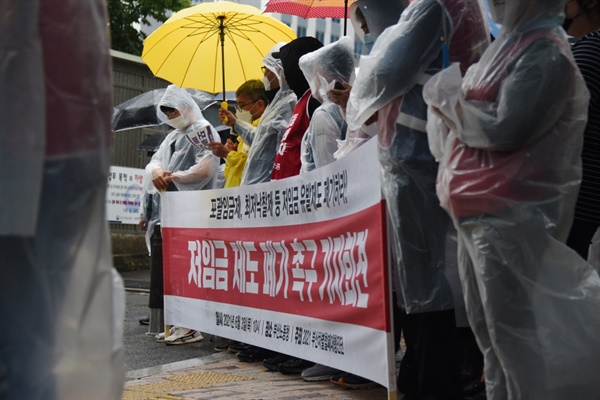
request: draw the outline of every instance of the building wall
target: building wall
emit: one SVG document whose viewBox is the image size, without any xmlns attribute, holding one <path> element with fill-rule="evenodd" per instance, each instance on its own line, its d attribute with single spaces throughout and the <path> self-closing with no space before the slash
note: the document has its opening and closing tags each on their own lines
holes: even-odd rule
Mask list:
<svg viewBox="0 0 600 400">
<path fill-rule="evenodd" d="M 140 57 L 112 50 L 111 51 L 113 78 L 113 104 L 117 105 L 149 90 L 168 87 L 169 82 L 155 77 Z M 137 150 L 138 145 L 147 137 L 156 132 L 155 130 L 144 128 L 122 131 L 113 133 L 113 145 L 111 157 L 111 165 L 134 168 L 144 168 L 150 160 L 150 156 L 144 151 Z M 110 224 L 111 233 L 138 233 L 139 229 L 133 225 Z"/>
</svg>

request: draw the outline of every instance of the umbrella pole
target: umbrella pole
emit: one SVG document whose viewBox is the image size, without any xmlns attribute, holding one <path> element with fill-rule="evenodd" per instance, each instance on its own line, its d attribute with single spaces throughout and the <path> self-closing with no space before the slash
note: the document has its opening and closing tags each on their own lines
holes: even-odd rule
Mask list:
<svg viewBox="0 0 600 400">
<path fill-rule="evenodd" d="M 344 36 L 346 36 L 347 30 L 346 32 L 347 24 L 347 20 L 348 4 L 348 0 L 345 0 L 344 13 Z"/>
<path fill-rule="evenodd" d="M 224 44 L 225 37 L 224 28 L 224 21 L 225 17 L 226 16 L 222 15 L 217 17 L 220 21 L 219 29 L 220 33 L 221 48 L 222 68 L 222 101 L 226 101 L 225 84 L 225 67 Z"/>
</svg>

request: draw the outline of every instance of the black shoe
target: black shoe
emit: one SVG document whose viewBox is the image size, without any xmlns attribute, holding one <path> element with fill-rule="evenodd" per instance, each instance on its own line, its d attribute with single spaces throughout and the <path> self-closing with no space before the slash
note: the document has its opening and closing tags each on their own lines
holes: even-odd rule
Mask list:
<svg viewBox="0 0 600 400">
<path fill-rule="evenodd" d="M 262 361 L 267 358 L 273 357 L 276 353 L 272 351 L 258 347 L 254 347 L 237 353 L 236 355 L 241 361 L 248 362 L 253 362 Z"/>
<path fill-rule="evenodd" d="M 372 381 L 354 374 L 348 373 L 343 373 L 339 379 L 337 383 L 341 387 L 349 389 L 368 389 L 380 387 L 380 385 Z"/>
<path fill-rule="evenodd" d="M 139 324 L 142 325 L 149 325 L 150 321 L 150 317 L 144 317 L 139 319 Z"/>
<path fill-rule="evenodd" d="M 255 347 L 248 344 L 239 342 L 236 342 L 229 345 L 228 350 L 229 352 L 236 353 L 248 350 Z"/>
<path fill-rule="evenodd" d="M 288 375 L 292 375 L 301 374 L 304 369 L 309 368 L 316 364 L 313 362 L 297 358 L 293 358 L 283 363 L 278 365 L 278 371 L 284 374 Z"/>
<path fill-rule="evenodd" d="M 231 343 L 225 343 L 218 345 L 214 346 L 214 351 L 219 352 L 226 352 L 229 350 L 230 344 Z"/>
<path fill-rule="evenodd" d="M 270 358 L 266 358 L 263 362 L 263 366 L 269 370 L 272 371 L 278 371 L 278 368 L 280 364 L 284 363 L 289 360 L 293 357 L 283 354 L 280 354 L 280 353 L 275 356 Z"/>
</svg>

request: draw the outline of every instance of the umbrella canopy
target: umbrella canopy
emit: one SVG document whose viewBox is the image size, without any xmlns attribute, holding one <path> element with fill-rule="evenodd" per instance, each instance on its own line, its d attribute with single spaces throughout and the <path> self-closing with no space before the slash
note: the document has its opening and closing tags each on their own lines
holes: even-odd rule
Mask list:
<svg viewBox="0 0 600 400">
<path fill-rule="evenodd" d="M 254 7 L 225 1 L 214 3 L 203 3 L 177 12 L 145 40 L 142 58 L 155 75 L 181 87 L 200 89 L 212 93 L 235 91 L 245 80 L 261 78 L 262 57 L 278 42 L 288 42 L 296 38 L 294 31 L 284 24 L 267 15 L 263 15 L 260 10 Z"/>
<path fill-rule="evenodd" d="M 299 16 L 303 18 L 344 18 L 344 35 L 346 35 L 346 21 L 348 17 L 348 6 L 356 0 L 270 0 L 266 5 L 265 12 L 276 12 L 286 14 Z"/>
<path fill-rule="evenodd" d="M 156 108 L 166 89 L 162 88 L 145 92 L 135 97 L 120 104 L 113 108 L 112 124 L 112 128 L 114 132 L 125 130 L 153 126 L 161 124 L 157 116 Z M 218 117 L 216 115 L 217 111 L 213 112 L 213 108 L 216 110 L 220 107 L 214 95 L 206 92 L 194 89 L 186 89 L 203 112 L 204 116 L 209 122 L 215 126 L 220 124 Z M 235 99 L 234 93 L 227 93 L 227 99 Z"/>
</svg>

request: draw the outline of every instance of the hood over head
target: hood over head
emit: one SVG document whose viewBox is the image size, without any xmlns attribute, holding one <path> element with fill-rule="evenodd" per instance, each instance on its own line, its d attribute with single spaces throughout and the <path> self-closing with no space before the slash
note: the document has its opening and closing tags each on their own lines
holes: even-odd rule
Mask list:
<svg viewBox="0 0 600 400">
<path fill-rule="evenodd" d="M 279 86 L 282 87 L 286 83 L 285 76 L 281 59 L 273 57 L 273 53 L 278 53 L 283 46 L 287 44 L 286 42 L 280 42 L 275 44 L 264 57 L 262 61 L 264 66 L 274 73 L 277 77 L 279 82 Z"/>
<path fill-rule="evenodd" d="M 290 89 L 300 98 L 310 87 L 298 65 L 300 57 L 324 46 L 319 40 L 313 37 L 300 37 L 281 47 L 280 51 L 272 54 L 272 56 L 281 60 L 286 80 Z"/>
<path fill-rule="evenodd" d="M 192 97 L 191 94 L 184 89 L 174 85 L 169 85 L 166 89 L 157 107 L 157 116 L 162 122 L 174 127 L 165 113 L 161 111 L 160 107 L 164 106 L 177 109 L 181 113 L 181 117 L 185 120 L 185 124 L 188 126 L 192 123 L 204 119 L 203 115 L 199 107 Z"/>
<path fill-rule="evenodd" d="M 353 40 L 348 36 L 344 36 L 338 40 L 301 57 L 299 61 L 299 66 L 309 84 L 313 96 L 322 102 L 327 99 L 327 91 L 334 86 L 335 81 L 352 83 L 354 76 L 354 59 Z"/>
<path fill-rule="evenodd" d="M 403 11 L 408 6 L 408 0 L 358 0 L 350 6 L 350 11 L 349 15 L 355 31 L 364 44 L 364 34 L 361 28 L 362 22 L 357 16 L 357 9 L 359 9 L 365 19 L 371 38 L 375 41 L 384 30 L 388 27 L 394 25 L 398 22 Z"/>
<path fill-rule="evenodd" d="M 487 0 L 488 5 L 492 19 L 498 24 L 502 26 L 502 30 L 507 30 L 512 31 L 516 30 L 521 31 L 532 29 L 550 24 L 556 24 L 561 25 L 564 18 L 564 8 L 567 0 Z"/>
</svg>

